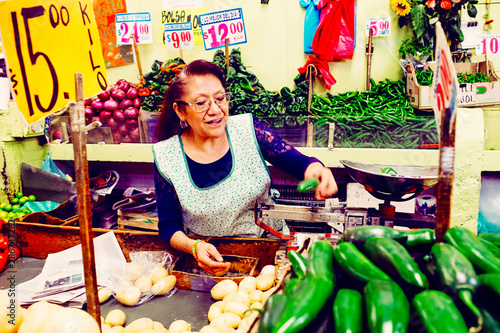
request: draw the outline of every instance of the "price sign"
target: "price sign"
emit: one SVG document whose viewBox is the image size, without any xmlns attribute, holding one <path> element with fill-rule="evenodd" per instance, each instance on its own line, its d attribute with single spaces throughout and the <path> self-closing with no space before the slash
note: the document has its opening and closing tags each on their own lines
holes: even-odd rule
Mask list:
<svg viewBox="0 0 500 333">
<path fill-rule="evenodd" d="M 203 35 L 205 50 L 209 50 L 224 47 L 226 38 L 229 38 L 229 45 L 235 45 L 245 43 L 247 42 L 242 10 L 240 7 L 239 9 L 235 9 L 210 13 L 204 15 L 200 15 L 199 19 Z"/>
<path fill-rule="evenodd" d="M 199 15 L 207 13 L 207 8 L 189 8 L 185 9 L 166 10 L 162 11 L 162 24 L 181 23 L 187 22 L 191 22 L 193 29 L 194 41 L 195 45 L 203 45 L 203 39 L 201 29 L 199 22 Z"/>
<path fill-rule="evenodd" d="M 389 36 L 390 34 L 391 24 L 391 20 L 387 17 L 379 17 L 375 18 L 367 18 L 366 21 L 366 26 L 365 30 L 366 36 L 369 36 L 370 28 L 372 29 L 372 36 L 375 37 Z"/>
<path fill-rule="evenodd" d="M 17 106 L 29 125 L 64 107 L 71 101 L 76 101 L 75 82 L 75 72 L 83 74 L 84 96 L 92 96 L 107 88 L 107 78 L 96 24 L 94 18 L 91 0 L 50 0 L 46 1 L 32 0 L 18 0 L 14 1 L 0 1 L 0 26 L 6 56 L 11 75 L 11 81 Z"/>
<path fill-rule="evenodd" d="M 190 49 L 194 49 L 194 42 L 193 31 L 191 22 L 185 22 L 187 23 L 171 24 L 164 24 L 164 42 L 169 50 Z"/>
<path fill-rule="evenodd" d="M 476 54 L 481 55 L 486 54 L 486 52 L 489 54 L 496 54 L 499 52 L 500 36 L 500 35 L 487 35 L 485 36 L 481 36 L 481 42 L 476 45 Z"/>
<path fill-rule="evenodd" d="M 116 37 L 118 45 L 129 44 L 133 44 L 133 40 L 130 38 L 133 33 L 137 44 L 153 44 L 151 17 L 150 13 L 127 13 L 125 14 L 116 14 L 116 27 L 117 35 Z"/>
</svg>

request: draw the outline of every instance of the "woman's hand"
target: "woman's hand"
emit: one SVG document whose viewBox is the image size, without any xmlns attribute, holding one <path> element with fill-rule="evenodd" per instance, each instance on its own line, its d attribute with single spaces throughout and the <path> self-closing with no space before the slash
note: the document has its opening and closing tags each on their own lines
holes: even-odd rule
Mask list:
<svg viewBox="0 0 500 333">
<path fill-rule="evenodd" d="M 306 170 L 304 174 L 304 179 L 313 178 L 317 178 L 320 182 L 315 189 L 315 200 L 324 200 L 330 198 L 339 191 L 336 182 L 330 169 L 324 166 L 318 162 L 314 162 L 309 165 Z"/>
<path fill-rule="evenodd" d="M 229 262 L 225 262 L 220 254 L 217 250 L 215 246 L 209 243 L 200 243 L 196 244 L 196 252 L 198 259 L 198 263 L 199 267 L 208 272 L 216 276 L 221 276 L 227 273 L 231 265 Z"/>
</svg>

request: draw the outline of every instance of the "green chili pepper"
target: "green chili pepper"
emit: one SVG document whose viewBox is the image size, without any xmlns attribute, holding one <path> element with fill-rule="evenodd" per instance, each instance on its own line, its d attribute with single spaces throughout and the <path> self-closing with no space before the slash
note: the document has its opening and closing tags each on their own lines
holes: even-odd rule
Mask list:
<svg viewBox="0 0 500 333">
<path fill-rule="evenodd" d="M 301 254 L 294 250 L 290 250 L 287 254 L 291 264 L 293 273 L 300 279 L 306 277 L 307 262 L 306 260 Z"/>
<path fill-rule="evenodd" d="M 428 288 L 428 282 L 427 278 L 420 269 L 405 247 L 396 241 L 388 238 L 380 238 L 372 237 L 367 240 L 364 247 L 366 255 L 370 260 L 403 288 L 411 292 L 418 292 Z"/>
<path fill-rule="evenodd" d="M 481 243 L 477 237 L 472 234 L 472 232 L 465 228 L 461 227 L 455 227 L 447 230 L 444 236 L 444 241 L 454 246 L 471 261 L 475 268 L 479 269 L 481 272 L 492 273 L 500 273 L 500 259 L 496 257 Z"/>
<path fill-rule="evenodd" d="M 277 322 L 282 312 L 286 305 L 288 300 L 286 294 L 272 294 L 267 300 L 264 307 L 259 323 L 259 332 L 264 333 L 270 333 Z"/>
<path fill-rule="evenodd" d="M 363 299 L 361 293 L 355 290 L 342 288 L 338 292 L 333 303 L 333 313 L 335 329 L 335 332 L 339 332 L 361 333 L 363 330 Z"/>
<path fill-rule="evenodd" d="M 319 184 L 319 180 L 316 178 L 309 178 L 302 181 L 298 184 L 297 189 L 300 192 L 304 192 L 314 190 Z"/>
<path fill-rule="evenodd" d="M 481 235 L 480 233 L 477 237 L 488 240 L 489 241 L 494 244 L 496 245 L 494 246 L 500 247 L 500 233 L 482 233 Z"/>
<path fill-rule="evenodd" d="M 343 242 L 350 242 L 354 244 L 359 249 L 364 249 L 364 247 L 366 240 L 372 237 L 386 238 L 390 238 L 395 240 L 404 245 L 407 240 L 408 236 L 405 232 L 388 227 L 382 226 L 370 225 L 372 226 L 360 226 L 349 228 L 342 235 L 340 241 Z"/>
<path fill-rule="evenodd" d="M 464 305 L 476 316 L 478 329 L 480 330 L 482 325 L 483 320 L 480 311 L 472 301 L 472 297 L 478 282 L 478 278 L 470 261 L 457 249 L 452 245 L 445 243 L 435 243 L 431 250 L 431 255 L 435 263 L 440 283 L 461 300 Z"/>
<path fill-rule="evenodd" d="M 434 230 L 426 228 L 411 230 L 405 232 L 407 236 L 407 240 L 404 245 L 407 250 L 411 253 L 418 252 L 422 252 L 429 253 L 434 243 L 436 238 Z"/>
<path fill-rule="evenodd" d="M 421 321 L 413 320 L 411 325 L 418 326 L 415 324 L 419 324 L 424 327 L 425 332 L 434 333 L 468 333 L 469 330 L 461 314 L 450 297 L 441 291 L 433 290 L 428 290 L 420 293 L 414 297 L 412 304 L 416 314 Z M 418 327 L 416 331 L 421 331 Z"/>
<path fill-rule="evenodd" d="M 384 333 L 382 332 L 406 333 L 407 328 L 409 323 L 410 311 L 409 303 L 402 289 L 394 281 L 388 280 L 371 280 L 366 284 L 365 291 L 365 298 L 366 314 L 369 331 L 374 333 L 377 332 Z"/>
<path fill-rule="evenodd" d="M 306 276 L 317 277 L 321 277 L 326 279 L 329 281 L 334 281 L 335 279 L 333 264 L 333 246 L 329 242 L 322 240 L 314 242 L 309 252 L 309 258 L 307 264 Z"/>
</svg>

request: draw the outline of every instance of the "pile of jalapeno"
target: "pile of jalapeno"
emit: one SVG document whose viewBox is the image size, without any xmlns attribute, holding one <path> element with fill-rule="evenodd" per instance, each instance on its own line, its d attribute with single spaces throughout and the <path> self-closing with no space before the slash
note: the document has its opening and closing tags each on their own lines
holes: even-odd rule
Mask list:
<svg viewBox="0 0 500 333">
<path fill-rule="evenodd" d="M 446 232 L 442 243 L 436 243 L 434 231 L 430 229 L 402 231 L 382 226 L 361 226 L 347 229 L 335 246 L 326 241 L 316 241 L 309 249 L 307 257 L 291 249 L 287 254 L 291 264 L 291 272 L 285 276 L 283 287 L 267 300 L 259 321 L 259 332 L 266 333 L 320 332 L 368 332 L 372 333 L 407 332 L 437 332 L 441 333 L 496 332 L 500 329 L 500 234 L 481 234 L 477 237 L 467 229 L 460 227 L 451 228 Z"/>
</svg>

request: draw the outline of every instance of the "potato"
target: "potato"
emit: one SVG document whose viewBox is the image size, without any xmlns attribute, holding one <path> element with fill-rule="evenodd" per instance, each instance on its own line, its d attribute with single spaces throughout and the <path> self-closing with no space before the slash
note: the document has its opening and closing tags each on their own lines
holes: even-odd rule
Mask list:
<svg viewBox="0 0 500 333">
<path fill-rule="evenodd" d="M 154 325 L 152 319 L 143 317 L 136 320 L 132 322 L 126 326 L 123 333 L 141 333 L 149 329 L 153 329 Z"/>
<path fill-rule="evenodd" d="M 130 286 L 130 287 L 122 289 L 121 289 L 117 292 L 115 298 L 121 303 L 125 305 L 132 306 L 138 303 L 140 299 L 141 293 L 140 289 L 138 287 L 134 286 Z"/>
<path fill-rule="evenodd" d="M 106 333 L 123 333 L 124 331 L 124 327 L 122 326 L 114 326 L 110 328 Z"/>
<path fill-rule="evenodd" d="M 221 314 L 223 313 L 223 307 L 225 303 L 222 304 L 218 306 L 216 306 L 212 305 L 209 309 L 207 316 L 207 318 L 209 321 L 210 322 L 215 318 Z"/>
<path fill-rule="evenodd" d="M 224 313 L 230 312 L 228 313 L 233 313 L 237 315 L 241 318 L 245 317 L 244 316 L 244 311 L 248 310 L 248 306 L 246 304 L 239 302 L 234 301 L 230 301 L 225 304 L 222 310 L 223 310 Z"/>
<path fill-rule="evenodd" d="M 252 309 L 263 309 L 263 304 L 260 302 L 255 302 L 251 304 L 249 308 Z"/>
<path fill-rule="evenodd" d="M 159 280 L 152 286 L 151 291 L 156 295 L 163 295 L 171 291 L 175 286 L 177 281 L 175 276 L 173 275 L 169 275 L 164 277 Z"/>
<path fill-rule="evenodd" d="M 231 327 L 226 325 L 221 325 L 217 326 L 213 326 L 216 328 L 221 332 L 224 333 L 234 333 L 235 331 L 236 330 Z"/>
<path fill-rule="evenodd" d="M 191 331 L 191 325 L 185 321 L 183 320 L 177 320 L 173 322 L 170 325 L 168 329 L 169 333 L 182 333 L 186 331 Z"/>
<path fill-rule="evenodd" d="M 223 313 L 212 320 L 210 323 L 211 326 L 222 326 L 226 325 L 231 327 L 233 328 L 237 328 L 241 321 L 241 318 L 237 315 L 233 313 L 227 312 L 228 313 Z"/>
<path fill-rule="evenodd" d="M 156 266 L 148 275 L 150 278 L 153 284 L 154 284 L 161 279 L 169 275 L 168 271 L 165 267 L 161 266 Z"/>
<path fill-rule="evenodd" d="M 233 296 L 237 293 L 236 292 L 237 291 L 232 292 L 226 295 L 222 300 L 224 302 L 228 302 L 232 297 Z"/>
<path fill-rule="evenodd" d="M 265 291 L 269 289 L 273 286 L 274 282 L 274 275 L 267 274 L 265 275 L 259 275 L 256 279 L 256 283 L 257 289 L 262 290 L 260 291 Z"/>
<path fill-rule="evenodd" d="M 142 266 L 140 264 L 136 263 L 128 263 L 125 268 L 124 274 L 125 278 L 126 279 L 133 282 L 143 274 Z"/>
<path fill-rule="evenodd" d="M 252 276 L 247 276 L 249 277 L 245 277 L 240 283 L 238 289 L 239 290 L 243 291 L 249 294 L 253 291 L 257 289 L 256 286 L 256 278 Z"/>
<path fill-rule="evenodd" d="M 166 329 L 162 323 L 157 321 L 153 321 L 153 329 L 158 331 L 165 330 L 166 330 Z"/>
<path fill-rule="evenodd" d="M 211 289 L 211 295 L 214 299 L 218 300 L 222 300 L 226 295 L 232 292 L 236 292 L 238 289 L 238 285 L 232 280 L 223 280 L 219 282 Z"/>
<path fill-rule="evenodd" d="M 102 303 L 108 300 L 112 293 L 112 291 L 110 288 L 106 287 L 101 287 L 103 288 L 98 289 L 98 295 L 99 303 Z"/>
<path fill-rule="evenodd" d="M 116 326 L 122 326 L 124 325 L 126 320 L 126 316 L 124 312 L 122 310 L 118 309 L 112 309 L 107 315 L 104 321 L 104 323 L 110 325 L 111 327 Z"/>
<path fill-rule="evenodd" d="M 141 294 L 145 294 L 149 292 L 150 291 L 152 286 L 152 282 L 148 275 L 140 275 L 142 276 L 138 277 L 134 283 L 134 287 L 135 286 L 140 289 L 141 293 Z"/>
<path fill-rule="evenodd" d="M 260 275 L 273 275 L 274 277 L 275 273 L 276 267 L 273 265 L 267 265 L 263 267 L 260 273 Z"/>
<path fill-rule="evenodd" d="M 108 332 L 111 328 L 111 326 L 107 324 L 103 323 L 101 325 L 101 331 L 104 332 Z"/>
<path fill-rule="evenodd" d="M 249 306 L 251 302 L 248 294 L 242 291 L 238 291 L 227 301 L 231 301 L 238 302 L 245 304 L 247 306 Z"/>
<path fill-rule="evenodd" d="M 200 329 L 199 333 L 224 333 L 221 331 L 216 327 L 208 325 L 206 325 Z"/>
<path fill-rule="evenodd" d="M 263 293 L 262 291 L 257 289 L 258 290 L 255 290 L 250 293 L 249 294 L 250 301 L 253 303 L 254 302 L 261 302 L 262 300 Z"/>
</svg>

